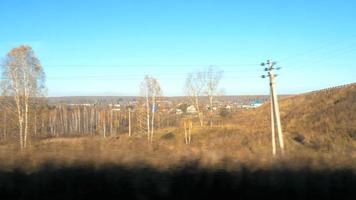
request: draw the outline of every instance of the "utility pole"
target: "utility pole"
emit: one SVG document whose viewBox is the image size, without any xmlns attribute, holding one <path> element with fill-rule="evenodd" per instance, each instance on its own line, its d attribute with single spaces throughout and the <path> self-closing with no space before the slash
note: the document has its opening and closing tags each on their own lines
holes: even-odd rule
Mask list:
<svg viewBox="0 0 356 200">
<path fill-rule="evenodd" d="M 271 109 L 271 129 L 272 135 L 271 133 L 272 139 L 272 152 L 275 157 L 276 153 L 275 132 L 275 126 L 278 134 L 278 138 L 279 144 L 282 154 L 284 153 L 284 146 L 283 135 L 281 125 L 279 109 L 278 100 L 277 95 L 275 89 L 275 77 L 278 75 L 274 75 L 273 71 L 274 69 L 278 70 L 282 68 L 279 67 L 275 68 L 276 62 L 273 62 L 269 60 L 268 59 L 266 63 L 262 63 L 261 66 L 263 66 L 268 65 L 265 69 L 265 71 L 269 74 L 265 75 L 262 75 L 262 79 L 263 78 L 269 77 L 270 89 Z"/>
<path fill-rule="evenodd" d="M 275 133 L 275 129 L 274 114 L 274 110 L 273 101 L 272 94 L 272 90 L 270 90 L 270 96 L 271 112 L 271 135 L 272 141 L 271 139 L 272 145 L 272 151 L 274 157 L 276 154 L 276 148 Z"/>
</svg>

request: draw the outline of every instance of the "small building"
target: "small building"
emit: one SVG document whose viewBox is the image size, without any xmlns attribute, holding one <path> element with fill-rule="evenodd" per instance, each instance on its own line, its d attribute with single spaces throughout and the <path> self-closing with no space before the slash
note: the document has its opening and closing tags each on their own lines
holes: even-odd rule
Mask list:
<svg viewBox="0 0 356 200">
<path fill-rule="evenodd" d="M 180 109 L 176 109 L 176 115 L 182 115 L 183 113 L 184 112 Z"/>
<path fill-rule="evenodd" d="M 210 106 L 211 105 L 206 105 L 205 108 L 207 111 L 217 111 L 218 108 L 215 106 L 214 105 L 211 109 Z"/>
<path fill-rule="evenodd" d="M 227 105 L 226 104 L 225 109 L 230 110 L 231 110 L 232 106 L 231 108 L 231 105 Z"/>
<path fill-rule="evenodd" d="M 119 104 L 107 104 L 111 107 L 115 107 L 120 108 L 122 106 Z"/>
<path fill-rule="evenodd" d="M 190 114 L 196 114 L 197 112 L 197 110 L 194 105 L 191 105 L 187 107 L 187 111 L 186 112 Z"/>
<path fill-rule="evenodd" d="M 68 105 L 73 106 L 93 106 L 93 104 L 85 103 L 80 103 L 76 104 L 72 103 Z"/>
<path fill-rule="evenodd" d="M 264 104 L 259 100 L 254 100 L 252 101 L 248 104 L 245 104 L 241 106 L 241 108 L 246 109 L 251 109 L 260 107 L 260 106 Z"/>
<path fill-rule="evenodd" d="M 251 105 L 252 108 L 256 108 L 261 106 L 262 105 L 264 104 L 259 100 L 255 100 L 253 101 L 252 101 L 250 105 Z"/>
</svg>

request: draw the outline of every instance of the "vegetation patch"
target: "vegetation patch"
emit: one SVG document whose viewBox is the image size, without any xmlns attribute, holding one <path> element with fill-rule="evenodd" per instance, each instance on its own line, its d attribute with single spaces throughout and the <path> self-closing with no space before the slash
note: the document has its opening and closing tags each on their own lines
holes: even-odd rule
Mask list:
<svg viewBox="0 0 356 200">
<path fill-rule="evenodd" d="M 159 138 L 166 140 L 171 140 L 175 139 L 175 134 L 173 132 L 169 132 L 167 133 L 166 133 Z"/>
</svg>

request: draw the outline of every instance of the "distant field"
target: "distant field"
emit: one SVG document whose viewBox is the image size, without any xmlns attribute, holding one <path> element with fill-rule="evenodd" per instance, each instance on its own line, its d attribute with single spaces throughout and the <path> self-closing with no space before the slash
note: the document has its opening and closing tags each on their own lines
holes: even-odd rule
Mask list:
<svg viewBox="0 0 356 200">
<path fill-rule="evenodd" d="M 208 195 L 221 194 L 255 198 L 277 196 L 282 199 L 317 198 L 327 199 L 337 197 L 349 199 L 355 196 L 354 188 L 356 180 L 356 85 L 302 95 L 281 97 L 280 104 L 283 128 L 285 134 L 286 150 L 284 155 L 273 157 L 271 152 L 269 110 L 268 103 L 255 110 L 244 110 L 226 118 L 214 127 L 204 127 L 194 126 L 192 132 L 192 143 L 188 146 L 184 141 L 184 129 L 180 126 L 157 129 L 152 143 L 148 143 L 145 135 L 134 133 L 130 138 L 127 133 L 105 138 L 99 136 L 63 137 L 32 140 L 29 148 L 18 152 L 17 142 L 3 142 L 0 146 L 0 189 L 10 194 L 17 190 L 22 192 L 17 194 L 25 198 L 37 194 L 41 196 L 53 191 L 60 196 L 60 190 L 77 191 L 81 190 L 98 192 L 113 191 L 120 191 L 133 198 L 139 198 L 141 194 L 152 199 L 173 197 L 177 199 L 195 197 L 203 198 Z M 62 194 L 74 198 L 85 194 L 71 192 Z M 127 191 L 120 190 L 121 187 L 127 187 Z M 77 178 L 83 182 L 76 182 Z M 208 194 L 203 192 L 209 190 Z M 99 181 L 100 185 L 95 184 Z"/>
</svg>

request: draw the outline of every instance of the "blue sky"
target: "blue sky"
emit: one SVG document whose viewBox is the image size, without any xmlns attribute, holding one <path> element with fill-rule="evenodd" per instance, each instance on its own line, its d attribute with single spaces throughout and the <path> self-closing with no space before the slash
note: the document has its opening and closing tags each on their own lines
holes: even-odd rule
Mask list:
<svg viewBox="0 0 356 200">
<path fill-rule="evenodd" d="M 47 75 L 48 96 L 88 95 L 138 95 L 140 82 L 145 74 L 153 75 L 159 79 L 165 96 L 182 95 L 186 74 L 213 65 L 225 71 L 221 86 L 227 95 L 254 94 L 268 94 L 268 85 L 267 80 L 259 78 L 263 73 L 263 68 L 258 64 L 268 59 L 276 60 L 283 69 L 278 72 L 277 89 L 279 93 L 298 93 L 356 81 L 356 28 L 355 24 L 356 14 L 356 1 L 350 0 L 279 1 L 253 0 L 247 1 L 229 0 L 131 0 L 105 1 L 63 0 L 59 1 L 51 0 L 46 1 L 36 0 L 0 0 L 0 54 L 3 58 L 11 48 L 21 44 L 28 44 L 33 47 L 43 66 Z"/>
</svg>

